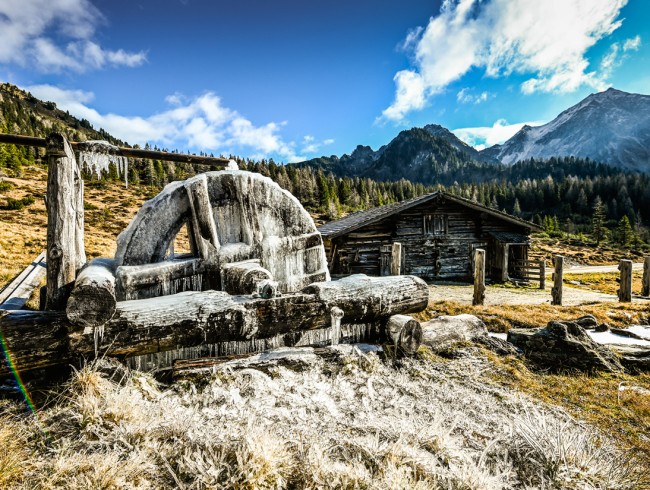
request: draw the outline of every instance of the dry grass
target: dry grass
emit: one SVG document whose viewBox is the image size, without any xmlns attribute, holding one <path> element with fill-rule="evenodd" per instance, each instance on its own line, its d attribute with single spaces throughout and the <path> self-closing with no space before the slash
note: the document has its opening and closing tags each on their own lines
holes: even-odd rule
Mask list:
<svg viewBox="0 0 650 490">
<path fill-rule="evenodd" d="M 450 301 L 432 301 L 424 312 L 414 315 L 424 321 L 439 315 L 455 315 L 463 313 L 467 313 L 475 315 L 483 320 L 490 331 L 495 332 L 506 332 L 511 328 L 535 328 L 545 326 L 550 320 L 571 320 L 587 314 L 594 315 L 600 323 L 607 323 L 612 327 L 624 328 L 631 324 L 650 324 L 650 309 L 648 304 L 642 303 L 607 303 L 589 304 L 577 306 L 556 306 L 548 304 L 528 305 L 473 306 Z"/>
<path fill-rule="evenodd" d="M 300 372 L 278 367 L 267 374 L 252 368 L 233 370 L 225 366 L 198 386 L 188 382 L 164 390 L 147 375 L 133 373 L 117 385 L 89 366 L 77 373 L 56 404 L 38 412 L 47 436 L 27 416 L 20 423 L 22 459 L 30 455 L 29 465 L 14 481 L 13 488 L 177 488 L 194 489 L 217 488 L 247 489 L 282 488 L 442 489 L 577 488 L 641 488 L 639 478 L 648 476 L 630 458 L 613 447 L 607 438 L 571 418 L 564 411 L 532 400 L 495 382 L 494 367 L 477 348 L 465 349 L 459 358 L 441 363 L 423 359 L 406 361 L 397 368 L 371 354 L 365 355 L 346 347 L 340 362 L 317 362 Z"/>
<path fill-rule="evenodd" d="M 490 359 L 495 367 L 495 378 L 504 385 L 527 393 L 547 403 L 559 405 L 565 408 L 573 415 L 594 425 L 613 438 L 625 449 L 630 456 L 638 458 L 640 464 L 650 469 L 650 389 L 650 375 L 646 374 L 637 376 L 604 374 L 589 376 L 575 373 L 571 374 L 551 374 L 537 373 L 529 370 L 523 361 L 515 358 L 500 358 L 490 355 Z"/>
<path fill-rule="evenodd" d="M 571 281 L 573 286 L 584 289 L 595 290 L 608 294 L 618 294 L 620 273 L 616 272 L 608 273 L 593 273 L 575 274 L 567 273 L 563 275 L 564 281 Z M 634 270 L 632 277 L 632 293 L 640 293 L 642 286 L 642 282 L 643 270 Z"/>
<path fill-rule="evenodd" d="M 530 255 L 533 257 L 546 259 L 548 263 L 552 263 L 552 257 L 555 255 L 561 255 L 565 257 L 565 263 L 577 265 L 611 265 L 618 264 L 621 259 L 630 259 L 636 262 L 644 255 L 644 252 L 617 248 L 604 244 L 597 246 L 591 243 L 587 243 L 583 245 L 573 245 L 559 239 L 534 237 L 532 244 Z"/>
</svg>

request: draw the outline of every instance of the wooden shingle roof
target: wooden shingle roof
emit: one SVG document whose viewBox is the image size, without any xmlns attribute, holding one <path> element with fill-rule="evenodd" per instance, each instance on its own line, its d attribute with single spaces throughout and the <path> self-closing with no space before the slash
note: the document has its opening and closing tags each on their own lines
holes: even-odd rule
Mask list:
<svg viewBox="0 0 650 490">
<path fill-rule="evenodd" d="M 324 224 L 318 230 L 324 238 L 334 238 L 351 232 L 355 230 L 401 212 L 439 197 L 443 197 L 448 200 L 487 214 L 519 226 L 535 230 L 541 231 L 541 228 L 533 223 L 482 205 L 468 199 L 456 196 L 443 191 L 435 191 L 435 192 L 410 199 L 404 201 L 353 213 L 341 219 Z"/>
</svg>

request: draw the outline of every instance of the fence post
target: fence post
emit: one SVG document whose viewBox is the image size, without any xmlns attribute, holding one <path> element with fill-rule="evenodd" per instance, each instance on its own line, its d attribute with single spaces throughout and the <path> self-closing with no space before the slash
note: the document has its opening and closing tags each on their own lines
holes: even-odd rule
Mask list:
<svg viewBox="0 0 650 490">
<path fill-rule="evenodd" d="M 545 260 L 540 260 L 539 262 L 540 274 L 540 289 L 544 290 L 546 286 L 546 264 Z"/>
<path fill-rule="evenodd" d="M 557 254 L 554 258 L 554 271 L 553 275 L 554 285 L 551 291 L 552 298 L 551 305 L 562 305 L 563 281 L 563 256 Z"/>
<path fill-rule="evenodd" d="M 483 305 L 485 297 L 485 250 L 481 249 L 476 249 L 474 253 L 474 284 L 473 305 Z"/>
<path fill-rule="evenodd" d="M 632 260 L 621 260 L 618 268 L 620 271 L 620 287 L 618 291 L 619 302 L 631 302 L 632 296 Z"/>
<path fill-rule="evenodd" d="M 402 246 L 400 242 L 396 242 L 392 244 L 391 259 L 391 275 L 401 275 L 402 250 Z"/>
<path fill-rule="evenodd" d="M 644 267 L 642 285 L 642 293 L 641 291 L 642 296 L 650 296 L 650 256 L 646 256 L 644 260 Z"/>
<path fill-rule="evenodd" d="M 47 227 L 47 265 L 46 310 L 59 310 L 64 308 L 78 271 L 85 261 L 85 254 L 83 234 L 84 219 L 83 198 L 83 181 L 70 144 L 62 134 L 52 132 L 47 139 L 48 180 L 46 206 L 48 218 Z"/>
</svg>

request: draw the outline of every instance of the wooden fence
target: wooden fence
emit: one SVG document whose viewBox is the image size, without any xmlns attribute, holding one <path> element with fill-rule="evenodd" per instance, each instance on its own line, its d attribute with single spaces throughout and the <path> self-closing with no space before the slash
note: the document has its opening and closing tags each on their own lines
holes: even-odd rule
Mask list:
<svg viewBox="0 0 650 490">
<path fill-rule="evenodd" d="M 528 281 L 532 280 L 540 283 L 540 289 L 544 289 L 545 285 L 546 265 L 544 260 L 515 260 L 510 262 L 513 268 L 513 278 L 522 279 Z"/>
</svg>

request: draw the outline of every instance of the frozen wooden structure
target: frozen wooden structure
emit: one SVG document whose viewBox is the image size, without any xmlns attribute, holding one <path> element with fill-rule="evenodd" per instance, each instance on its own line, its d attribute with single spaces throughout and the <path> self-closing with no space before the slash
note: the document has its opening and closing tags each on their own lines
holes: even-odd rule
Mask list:
<svg viewBox="0 0 650 490">
<path fill-rule="evenodd" d="M 542 262 L 529 259 L 529 233 L 541 229 L 535 224 L 481 205 L 475 202 L 441 191 L 397 203 L 351 214 L 344 218 L 321 226 L 319 230 L 322 234 L 331 272 L 336 275 L 360 273 L 377 276 L 390 275 L 394 270 L 428 279 L 451 279 L 472 280 L 474 269 L 474 252 L 478 249 L 486 250 L 485 267 L 487 276 L 494 282 L 502 282 L 512 279 L 543 281 Z M 393 252 L 395 245 L 399 245 L 399 255 Z"/>
<path fill-rule="evenodd" d="M 48 216 L 47 283 L 45 311 L 0 311 L 0 332 L 5 342 L 5 362 L 0 365 L 0 378 L 9 376 L 12 369 L 34 375 L 99 355 L 116 357 L 138 368 L 154 369 L 167 366 L 178 359 L 259 351 L 276 346 L 321 344 L 364 340 L 391 341 L 405 354 L 416 352 L 421 340 L 420 323 L 403 314 L 422 311 L 428 304 L 428 286 L 418 277 L 397 275 L 378 279 L 356 274 L 340 281 L 331 282 L 321 235 L 299 201 L 268 178 L 232 168 L 200 174 L 185 181 L 169 183 L 159 195 L 146 202 L 118 238 L 115 257 L 85 261 L 83 226 L 83 180 L 71 146 L 62 135 L 52 134 L 46 142 L 49 167 L 47 204 Z M 175 254 L 173 242 L 183 227 L 189 232 L 191 253 Z"/>
</svg>

